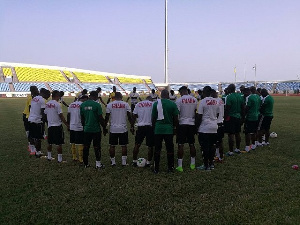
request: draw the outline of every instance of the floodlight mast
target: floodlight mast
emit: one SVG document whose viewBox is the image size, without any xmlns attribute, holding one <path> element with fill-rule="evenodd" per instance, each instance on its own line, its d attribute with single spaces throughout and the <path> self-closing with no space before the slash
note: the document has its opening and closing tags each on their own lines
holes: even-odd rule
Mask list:
<svg viewBox="0 0 300 225">
<path fill-rule="evenodd" d="M 165 83 L 168 84 L 168 26 L 167 21 L 168 23 L 167 18 L 167 0 L 165 0 L 165 63 L 164 67 L 165 71 Z"/>
</svg>

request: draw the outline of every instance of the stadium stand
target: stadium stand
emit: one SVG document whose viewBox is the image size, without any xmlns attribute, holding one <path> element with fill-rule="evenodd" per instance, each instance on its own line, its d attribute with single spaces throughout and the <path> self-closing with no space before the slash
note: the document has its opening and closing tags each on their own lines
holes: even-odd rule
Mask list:
<svg viewBox="0 0 300 225">
<path fill-rule="evenodd" d="M 43 88 L 48 89 L 44 83 L 25 83 L 21 82 L 23 83 L 13 83 L 14 88 L 16 92 L 29 92 L 30 88 L 30 86 L 37 86 L 38 89 Z"/>
<path fill-rule="evenodd" d="M 132 91 L 134 86 L 135 88 L 136 86 L 137 92 L 149 92 L 149 89 L 144 85 L 146 84 L 120 84 L 121 87 L 128 93 Z"/>
<path fill-rule="evenodd" d="M 81 83 L 80 85 L 83 89 L 87 89 L 89 92 L 95 90 L 99 87 L 101 87 L 102 91 L 102 92 L 106 92 L 108 93 L 112 91 L 112 87 L 115 86 L 116 86 L 117 91 L 123 91 L 117 86 L 119 85 L 107 84 L 102 84 L 96 83 L 98 84 L 92 83 Z"/>
<path fill-rule="evenodd" d="M 73 76 L 70 71 L 63 71 L 63 73 L 67 76 L 65 77 L 72 78 L 73 78 Z"/>
<path fill-rule="evenodd" d="M 45 69 L 41 68 L 21 67 L 15 67 L 15 70 L 19 81 L 30 82 L 30 81 L 37 82 L 67 82 L 67 81 L 60 72 L 59 70 Z"/>
<path fill-rule="evenodd" d="M 93 82 L 98 83 L 109 83 L 109 82 L 105 76 L 103 75 L 92 74 L 88 73 L 80 72 L 73 72 L 77 77 L 81 83 L 89 83 Z"/>
<path fill-rule="evenodd" d="M 157 90 L 156 86 L 152 83 L 151 84 L 147 84 L 151 91 L 153 89 L 156 90 Z"/>
<path fill-rule="evenodd" d="M 12 72 L 11 68 L 3 68 L 3 73 L 5 77 L 10 76 L 12 76 Z"/>
<path fill-rule="evenodd" d="M 0 92 L 9 92 L 10 90 L 8 83 L 0 83 Z"/>
<path fill-rule="evenodd" d="M 137 84 L 141 83 L 142 85 L 143 81 L 144 80 L 136 78 L 122 77 L 117 77 L 120 83 L 125 84 Z"/>
<path fill-rule="evenodd" d="M 151 79 L 144 79 L 144 81 L 148 84 L 152 84 L 153 83 Z"/>
<path fill-rule="evenodd" d="M 195 83 L 197 84 L 188 84 L 188 88 L 192 91 L 192 90 L 195 91 L 200 90 L 198 89 L 202 90 L 205 86 L 211 86 L 211 88 L 215 89 L 217 92 L 219 88 L 218 89 L 218 84 L 216 83 L 197 83 L 199 84 Z"/>
<path fill-rule="evenodd" d="M 264 89 L 262 88 L 269 90 L 267 91 L 273 93 L 274 89 L 274 83 L 258 82 L 256 87 L 259 88 Z"/>
<path fill-rule="evenodd" d="M 49 83 L 49 85 L 53 92 L 53 90 L 55 90 L 67 92 L 77 92 L 81 91 L 77 86 L 76 84 L 72 83 Z"/>
<path fill-rule="evenodd" d="M 300 82 L 280 82 L 279 84 L 278 82 L 275 88 L 275 91 L 281 93 L 287 93 L 285 92 L 290 93 L 299 92 L 300 86 Z"/>
<path fill-rule="evenodd" d="M 184 86 L 188 86 L 185 84 L 169 84 L 170 90 L 178 91 L 180 87 Z"/>
</svg>

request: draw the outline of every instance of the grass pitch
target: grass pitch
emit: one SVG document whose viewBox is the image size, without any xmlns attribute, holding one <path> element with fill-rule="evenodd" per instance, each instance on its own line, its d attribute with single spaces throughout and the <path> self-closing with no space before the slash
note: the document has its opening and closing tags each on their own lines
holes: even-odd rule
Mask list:
<svg viewBox="0 0 300 225">
<path fill-rule="evenodd" d="M 299 97 L 275 97 L 275 114 L 271 129 L 278 134 L 278 139 L 271 139 L 271 146 L 260 148 L 254 152 L 225 158 L 225 164 L 216 164 L 216 169 L 209 173 L 189 170 L 189 151 L 185 147 L 184 168 L 184 173 L 166 174 L 166 152 L 163 148 L 161 163 L 161 173 L 157 175 L 152 174 L 150 170 L 143 168 L 121 167 L 121 152 L 120 147 L 116 149 L 116 159 L 118 164 L 117 168 L 111 168 L 108 152 L 108 136 L 102 138 L 102 162 L 107 166 L 101 173 L 92 168 L 85 169 L 72 162 L 69 143 L 64 145 L 63 154 L 68 163 L 61 165 L 55 161 L 49 162 L 43 159 L 30 158 L 26 149 L 27 143 L 22 121 L 22 115 L 25 99 L 0 99 L 0 130 L 1 134 L 0 141 L 1 145 L 0 152 L 0 224 L 181 224 L 300 224 L 300 194 L 299 189 L 300 171 L 291 170 L 292 165 L 300 163 L 300 141 L 299 134 L 300 108 Z M 131 162 L 134 137 L 129 134 L 130 143 L 128 147 L 128 162 Z M 201 163 L 201 154 L 197 142 L 197 166 Z M 142 145 L 139 157 L 146 157 L 146 146 Z M 90 162 L 93 166 L 95 160 L 92 148 L 90 154 Z M 46 154 L 46 144 L 44 140 L 42 149 Z M 65 142 L 68 143 L 69 133 L 65 131 L 66 137 Z M 57 154 L 54 149 L 53 156 Z"/>
</svg>

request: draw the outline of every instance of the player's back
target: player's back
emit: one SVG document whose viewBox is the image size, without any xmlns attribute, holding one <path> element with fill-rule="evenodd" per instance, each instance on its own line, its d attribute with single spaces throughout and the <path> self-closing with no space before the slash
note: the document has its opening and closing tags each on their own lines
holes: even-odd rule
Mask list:
<svg viewBox="0 0 300 225">
<path fill-rule="evenodd" d="M 113 133 L 122 133 L 127 131 L 127 112 L 131 112 L 131 109 L 127 102 L 116 100 L 115 101 L 108 104 L 106 110 L 107 113 L 110 113 L 110 132 Z"/>
<path fill-rule="evenodd" d="M 201 124 L 199 128 L 199 132 L 204 133 L 217 133 L 218 126 L 217 123 L 218 123 L 217 116 L 220 111 L 219 100 L 215 98 L 211 97 L 206 97 L 201 101 L 199 106 L 198 113 L 203 115 Z"/>
<path fill-rule="evenodd" d="M 185 124 L 194 125 L 195 119 L 195 112 L 197 108 L 197 104 L 198 102 L 196 98 L 190 95 L 183 95 L 183 96 L 176 100 L 176 104 L 180 113 L 179 116 L 179 123 L 181 124 Z"/>
<path fill-rule="evenodd" d="M 226 105 L 229 105 L 230 107 L 229 116 L 235 117 L 237 118 L 241 118 L 242 106 L 244 104 L 244 100 L 240 93 L 232 93 L 228 95 L 226 99 Z"/>
<path fill-rule="evenodd" d="M 42 115 L 41 109 L 44 108 L 45 108 L 45 101 L 42 96 L 35 96 L 31 101 L 30 113 L 29 114 L 28 121 L 36 123 L 41 123 Z"/>
<path fill-rule="evenodd" d="M 82 103 L 81 101 L 76 101 L 72 103 L 71 103 L 68 108 L 68 113 L 70 113 L 70 130 L 81 131 L 82 131 L 83 127 L 81 122 L 80 107 Z"/>
<path fill-rule="evenodd" d="M 47 115 L 48 127 L 55 126 L 60 126 L 62 124 L 61 120 L 59 116 L 62 112 L 61 108 L 60 103 L 59 103 L 55 100 L 51 100 L 47 102 L 45 109 L 45 114 Z"/>
<path fill-rule="evenodd" d="M 83 117 L 84 115 L 84 125 L 85 123 L 84 130 L 86 132 L 92 132 L 92 133 L 101 131 L 99 121 L 99 116 L 102 115 L 102 109 L 99 103 L 89 99 L 81 104 L 80 109 L 80 113 Z"/>
<path fill-rule="evenodd" d="M 138 126 L 141 126 L 152 125 L 151 118 L 152 112 L 152 108 L 153 102 L 152 102 L 148 100 L 143 100 L 145 101 L 140 102 L 136 105 L 134 110 L 133 113 L 134 114 L 138 115 L 137 122 L 138 120 Z"/>
</svg>

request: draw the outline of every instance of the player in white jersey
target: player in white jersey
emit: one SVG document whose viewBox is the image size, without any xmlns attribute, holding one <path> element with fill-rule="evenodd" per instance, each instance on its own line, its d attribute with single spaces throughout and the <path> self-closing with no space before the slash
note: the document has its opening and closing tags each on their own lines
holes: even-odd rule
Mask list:
<svg viewBox="0 0 300 225">
<path fill-rule="evenodd" d="M 216 152 L 216 156 L 215 160 L 218 162 L 223 162 L 224 156 L 223 137 L 224 139 L 224 123 L 223 125 L 224 117 L 224 103 L 222 99 L 218 97 L 218 96 L 217 92 L 213 89 L 211 91 L 211 97 L 217 99 L 219 107 L 219 113 L 217 121 L 218 127 L 217 133 Z"/>
<path fill-rule="evenodd" d="M 154 89 L 152 89 L 150 95 L 149 95 L 152 99 L 153 102 L 156 102 L 159 97 L 158 98 L 158 93 L 157 95 Z"/>
<path fill-rule="evenodd" d="M 204 99 L 202 99 L 199 105 L 197 114 L 200 124 L 198 131 L 199 135 L 198 137 L 199 143 L 201 147 L 204 165 L 197 167 L 197 169 L 209 171 L 214 168 L 214 164 L 213 160 L 214 160 L 216 140 L 217 136 L 218 124 L 218 115 L 220 111 L 219 103 L 217 99 L 210 97 L 212 88 L 209 86 L 205 86 L 203 90 L 203 95 Z"/>
<path fill-rule="evenodd" d="M 169 100 L 174 101 L 172 102 L 176 102 L 177 98 L 176 93 L 175 95 L 174 90 L 170 90 Z"/>
<path fill-rule="evenodd" d="M 56 90 L 55 89 L 52 93 L 52 100 L 48 101 L 45 108 L 45 113 L 47 117 L 48 125 L 48 154 L 47 158 L 49 161 L 53 160 L 52 155 L 52 145 L 57 145 L 58 161 L 59 163 L 63 162 L 62 157 L 62 144 L 64 144 L 64 133 L 62 125 L 62 121 L 68 128 L 68 124 L 63 115 L 60 103 L 58 102 L 60 98 L 60 92 Z"/>
<path fill-rule="evenodd" d="M 135 138 L 135 146 L 133 150 L 133 162 L 132 164 L 135 168 L 137 165 L 137 159 L 139 151 L 139 149 L 145 137 L 146 137 L 146 144 L 148 148 L 148 155 L 146 165 L 146 167 L 149 167 L 151 163 L 153 157 L 154 137 L 154 131 L 152 125 L 152 99 L 149 95 L 145 100 L 138 103 L 135 107 L 133 113 L 133 115 L 131 127 L 131 131 L 134 135 L 134 124 L 137 117 L 138 123 L 137 122 L 138 129 Z"/>
<path fill-rule="evenodd" d="M 100 103 L 100 102 L 106 107 L 107 106 L 104 102 L 101 95 L 101 91 L 102 91 L 101 87 L 98 87 L 96 90 L 96 91 L 98 94 L 98 98 L 97 102 Z"/>
<path fill-rule="evenodd" d="M 129 94 L 129 96 L 126 101 L 127 102 L 128 102 L 130 98 L 131 104 L 131 111 L 132 113 L 135 107 L 138 102 L 138 98 L 141 102 L 142 100 L 139 95 L 136 91 L 136 87 L 133 87 L 133 91 Z"/>
<path fill-rule="evenodd" d="M 88 99 L 88 95 L 81 95 L 79 99 L 69 105 L 67 117 L 67 121 L 70 127 L 70 139 L 71 149 L 73 161 L 77 161 L 77 158 L 81 164 L 82 162 L 83 164 L 83 158 L 84 138 L 84 134 L 82 122 L 81 123 L 80 106 L 81 104 Z M 77 156 L 77 152 L 78 154 L 78 159 Z M 77 146 L 77 150 L 76 152 L 76 148 Z"/>
<path fill-rule="evenodd" d="M 38 89 L 35 89 L 32 94 L 32 99 L 30 105 L 29 111 L 30 111 L 28 119 L 29 125 L 29 137 L 31 149 L 30 150 L 30 155 L 36 155 L 34 156 L 39 157 L 43 154 L 41 151 L 41 139 L 43 139 L 44 129 L 44 124 L 43 124 L 45 105 L 45 99 L 42 97 L 46 94 L 43 92 L 39 93 Z"/>
<path fill-rule="evenodd" d="M 116 92 L 115 95 L 115 101 L 111 102 L 107 105 L 106 112 L 106 116 L 105 121 L 107 125 L 108 122 L 110 118 L 110 130 L 109 137 L 110 151 L 111 165 L 114 166 L 116 165 L 115 158 L 115 146 L 117 145 L 121 145 L 122 149 L 122 165 L 124 166 L 128 165 L 127 162 L 127 150 L 128 138 L 127 121 L 126 116 L 131 124 L 131 109 L 128 103 L 122 101 L 122 95 L 120 92 Z"/>
<path fill-rule="evenodd" d="M 195 162 L 196 152 L 194 144 L 196 139 L 194 138 L 195 132 L 195 116 L 197 108 L 197 100 L 195 97 L 188 95 L 188 91 L 186 86 L 182 86 L 179 90 L 181 97 L 176 100 L 176 104 L 179 111 L 179 124 L 177 134 L 178 154 L 177 152 L 178 158 L 178 167 L 175 169 L 178 171 L 183 172 L 183 166 L 182 166 L 184 150 L 184 143 L 189 143 L 191 160 L 190 167 L 191 169 L 195 169 Z"/>
</svg>

